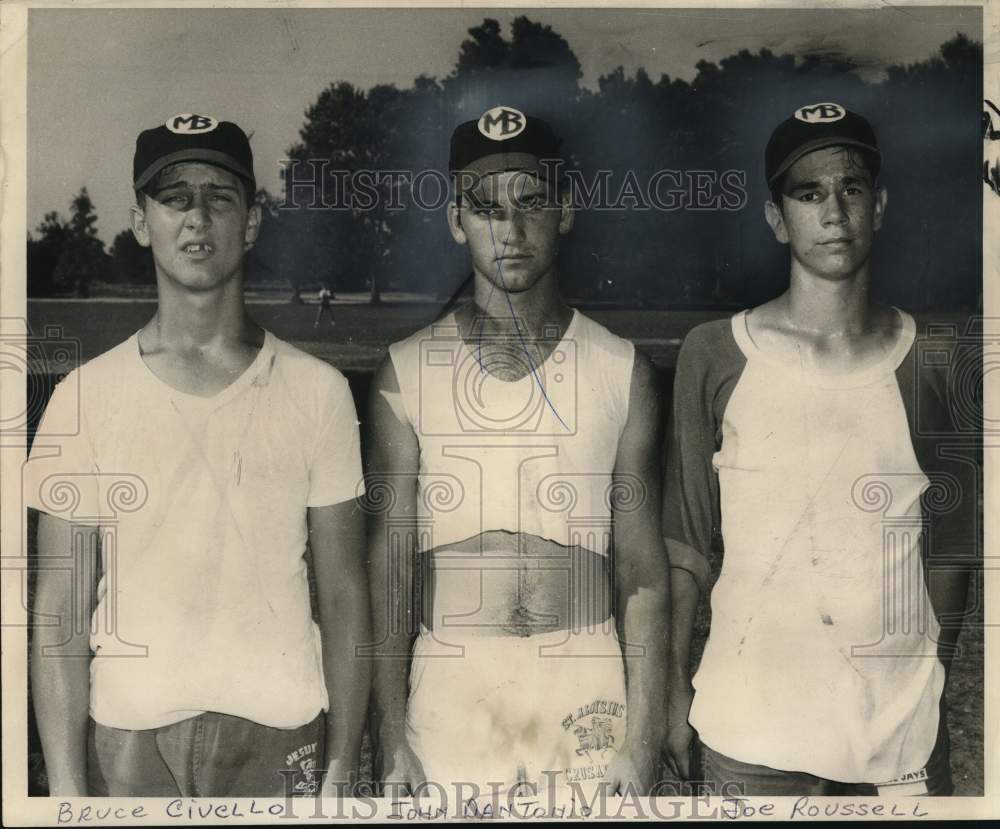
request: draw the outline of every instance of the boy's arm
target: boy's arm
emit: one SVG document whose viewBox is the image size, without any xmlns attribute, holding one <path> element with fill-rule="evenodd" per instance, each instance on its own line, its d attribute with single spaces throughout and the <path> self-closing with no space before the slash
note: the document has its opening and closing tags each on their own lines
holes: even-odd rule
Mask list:
<svg viewBox="0 0 1000 829">
<path fill-rule="evenodd" d="M 671 570 L 671 623 L 668 665 L 669 684 L 667 750 L 668 760 L 679 777 L 690 777 L 689 750 L 694 734 L 687 719 L 693 698 L 690 668 L 691 643 L 695 618 L 701 593 L 707 589 L 710 575 L 709 555 L 713 527 L 718 526 L 718 488 L 711 462 L 715 449 L 714 418 L 708 400 L 706 361 L 710 356 L 696 338 L 689 337 L 682 346 L 677 363 L 665 455 L 665 481 L 663 495 L 663 529 Z"/>
<path fill-rule="evenodd" d="M 420 619 L 414 604 L 417 554 L 416 522 L 419 449 L 417 438 L 403 410 L 399 386 L 392 360 L 387 356 L 377 371 L 372 385 L 368 411 L 370 430 L 366 474 L 369 507 L 368 564 L 371 590 L 375 649 L 373 668 L 373 737 L 376 756 L 376 777 L 388 783 L 413 787 L 423 781 L 423 771 L 405 736 L 405 721 L 411 649 Z"/>
<path fill-rule="evenodd" d="M 370 610 L 367 574 L 365 566 L 365 524 L 362 510 L 356 499 L 329 506 L 308 508 L 307 517 L 317 594 L 323 657 L 324 678 L 330 702 L 326 723 L 326 781 L 328 785 L 348 781 L 357 775 L 370 688 L 370 660 L 358 650 L 371 641 Z"/>
<path fill-rule="evenodd" d="M 83 796 L 87 794 L 87 752 L 91 657 L 89 638 L 95 595 L 93 579 L 97 561 L 98 529 L 75 527 L 77 546 L 73 546 L 74 526 L 68 521 L 39 511 L 37 546 L 38 575 L 33 605 L 31 663 L 32 695 L 51 796 Z"/>
<path fill-rule="evenodd" d="M 667 734 L 666 741 L 667 759 L 676 775 L 685 779 L 690 776 L 689 752 L 695 732 L 687 722 L 693 698 L 690 667 L 690 649 L 695 618 L 701 591 L 690 570 L 677 567 L 671 567 L 671 624 L 668 663 Z M 665 539 L 668 555 L 672 561 L 677 558 L 678 546 L 669 539 Z"/>
<path fill-rule="evenodd" d="M 660 520 L 660 473 L 659 466 L 661 426 L 660 407 L 656 373 L 649 359 L 637 351 L 633 365 L 628 420 L 619 444 L 612 484 L 612 507 L 614 514 L 614 550 L 617 621 L 624 641 L 627 697 L 627 729 L 625 745 L 607 772 L 606 778 L 624 794 L 629 783 L 636 787 L 635 794 L 648 795 L 655 778 L 665 730 L 663 711 L 667 680 L 668 624 L 670 609 L 670 568 L 663 545 Z"/>
</svg>

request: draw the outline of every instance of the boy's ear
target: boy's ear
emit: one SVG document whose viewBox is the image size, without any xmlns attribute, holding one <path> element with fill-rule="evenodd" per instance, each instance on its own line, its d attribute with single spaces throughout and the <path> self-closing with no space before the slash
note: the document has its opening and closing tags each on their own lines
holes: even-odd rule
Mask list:
<svg viewBox="0 0 1000 829">
<path fill-rule="evenodd" d="M 789 238 L 782 211 L 773 201 L 769 200 L 765 204 L 765 217 L 768 224 L 771 228 L 777 241 L 783 244 L 789 243 Z"/>
<path fill-rule="evenodd" d="M 459 206 L 456 201 L 449 202 L 447 217 L 449 229 L 454 240 L 459 244 L 463 245 L 467 243 L 467 236 L 462 226 L 461 219 L 461 211 Z"/>
<path fill-rule="evenodd" d="M 876 231 L 880 230 L 883 222 L 885 210 L 888 198 L 886 189 L 883 187 L 876 190 L 873 220 L 873 229 Z"/>
<path fill-rule="evenodd" d="M 140 246 L 146 247 L 150 247 L 149 235 L 145 217 L 144 209 L 134 204 L 130 209 L 130 215 L 129 219 L 132 232 Z"/>
<path fill-rule="evenodd" d="M 245 249 L 248 250 L 254 245 L 258 237 L 262 220 L 262 207 L 258 204 L 254 204 L 249 208 L 245 236 Z"/>
<path fill-rule="evenodd" d="M 560 207 L 560 215 L 559 230 L 560 234 L 565 234 L 569 232 L 573 226 L 575 217 L 572 202 L 572 195 L 568 189 L 564 189 L 559 195 Z"/>
</svg>

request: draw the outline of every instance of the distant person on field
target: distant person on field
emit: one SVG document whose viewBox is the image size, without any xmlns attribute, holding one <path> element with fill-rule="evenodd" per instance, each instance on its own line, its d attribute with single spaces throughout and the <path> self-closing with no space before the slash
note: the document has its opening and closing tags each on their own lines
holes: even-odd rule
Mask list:
<svg viewBox="0 0 1000 829">
<path fill-rule="evenodd" d="M 329 312 L 330 325 L 334 327 L 335 323 L 332 307 L 333 292 L 324 284 L 317 295 L 321 306 L 318 308 L 314 322 L 314 328 L 318 327 L 324 312 Z"/>
</svg>

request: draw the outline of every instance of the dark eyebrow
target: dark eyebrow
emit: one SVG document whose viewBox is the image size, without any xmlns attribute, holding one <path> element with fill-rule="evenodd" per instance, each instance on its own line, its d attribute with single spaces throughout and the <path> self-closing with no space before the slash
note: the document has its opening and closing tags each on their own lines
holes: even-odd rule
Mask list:
<svg viewBox="0 0 1000 829">
<path fill-rule="evenodd" d="M 186 181 L 180 180 L 167 184 L 158 186 L 153 192 L 153 196 L 168 190 L 189 186 Z"/>
<path fill-rule="evenodd" d="M 869 179 L 865 177 L 857 176 L 847 176 L 842 180 L 843 185 L 847 185 L 862 184 L 869 185 L 870 183 Z"/>
<path fill-rule="evenodd" d="M 194 189 L 190 183 L 183 179 L 166 184 L 159 187 L 154 191 L 154 195 L 170 190 L 178 188 L 187 188 Z M 224 190 L 237 192 L 237 188 L 231 185 L 224 184 L 208 183 L 201 185 L 199 189 L 208 190 Z"/>
<path fill-rule="evenodd" d="M 815 181 L 805 181 L 794 185 L 788 189 L 785 195 L 792 195 L 804 191 L 816 189 L 819 187 L 819 182 Z"/>
<path fill-rule="evenodd" d="M 492 208 L 500 206 L 499 202 L 495 201 L 484 200 L 471 191 L 467 194 L 470 203 L 473 208 Z"/>
</svg>

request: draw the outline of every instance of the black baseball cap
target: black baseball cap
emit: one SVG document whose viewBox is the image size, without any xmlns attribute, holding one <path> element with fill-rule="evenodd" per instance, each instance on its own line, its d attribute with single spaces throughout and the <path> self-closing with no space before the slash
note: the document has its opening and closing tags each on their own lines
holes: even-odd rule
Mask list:
<svg viewBox="0 0 1000 829">
<path fill-rule="evenodd" d="M 231 122 L 218 120 L 210 116 L 189 113 L 172 116 L 162 125 L 144 131 L 137 137 L 133 166 L 133 188 L 138 192 L 158 173 L 169 165 L 183 161 L 197 161 L 219 166 L 235 174 L 250 184 L 251 190 L 256 191 L 252 153 L 247 136 L 239 126 Z"/>
<path fill-rule="evenodd" d="M 776 128 L 769 139 L 765 152 L 765 172 L 769 187 L 797 161 L 808 153 L 831 146 L 844 145 L 857 147 L 871 154 L 873 176 L 877 175 L 882 160 L 874 129 L 866 118 L 836 103 L 827 102 L 802 106 Z"/>
<path fill-rule="evenodd" d="M 449 169 L 453 176 L 466 171 L 478 176 L 514 170 L 532 172 L 546 179 L 557 174 L 558 162 L 562 160 L 559 140 L 548 123 L 539 118 L 528 115 L 510 106 L 496 106 L 485 112 L 480 118 L 462 123 L 453 132 L 450 146 Z"/>
</svg>

